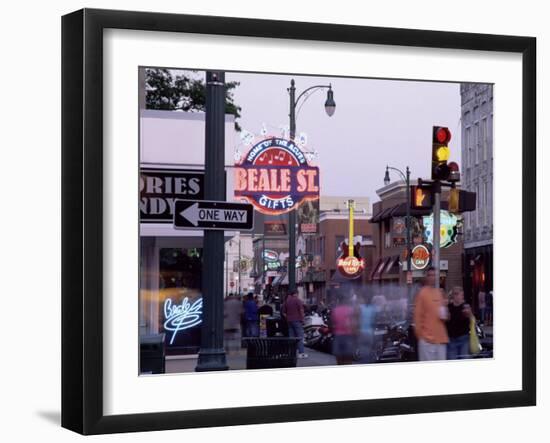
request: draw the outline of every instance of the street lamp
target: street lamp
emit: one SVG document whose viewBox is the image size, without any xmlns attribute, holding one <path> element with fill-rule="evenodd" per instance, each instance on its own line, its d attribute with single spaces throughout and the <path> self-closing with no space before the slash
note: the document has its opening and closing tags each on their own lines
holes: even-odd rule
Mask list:
<svg viewBox="0 0 550 443">
<path fill-rule="evenodd" d="M 333 92 L 331 88 L 331 85 L 329 85 L 327 93 L 327 98 L 325 102 L 325 110 L 328 116 L 330 117 L 334 114 L 336 106 L 336 104 L 333 97 Z"/>
<path fill-rule="evenodd" d="M 384 178 L 384 183 L 387 187 L 390 183 L 389 169 L 395 171 L 403 178 L 406 183 L 406 218 L 407 252 L 407 271 L 412 273 L 411 262 L 411 237 L 410 214 L 410 170 L 408 166 L 406 168 L 406 173 L 404 173 L 399 169 L 387 165 Z M 410 299 L 410 293 L 409 295 L 409 301 Z"/>
<path fill-rule="evenodd" d="M 324 105 L 326 114 L 330 117 L 334 114 L 336 106 L 334 99 L 334 94 L 331 85 L 318 85 L 312 86 L 306 89 L 296 98 L 295 79 L 291 79 L 290 89 L 288 87 L 290 105 L 289 108 L 289 133 L 291 140 L 294 140 L 296 133 L 296 109 L 301 100 L 305 101 L 309 96 L 307 93 L 314 90 L 327 89 L 327 97 Z M 289 210 L 288 220 L 289 230 L 289 263 L 288 267 L 289 281 L 289 292 L 294 291 L 296 287 L 295 277 L 296 271 L 296 209 Z"/>
<path fill-rule="evenodd" d="M 384 185 L 387 186 L 391 183 L 390 182 L 389 170 L 387 166 L 385 173 L 384 180 Z"/>
</svg>

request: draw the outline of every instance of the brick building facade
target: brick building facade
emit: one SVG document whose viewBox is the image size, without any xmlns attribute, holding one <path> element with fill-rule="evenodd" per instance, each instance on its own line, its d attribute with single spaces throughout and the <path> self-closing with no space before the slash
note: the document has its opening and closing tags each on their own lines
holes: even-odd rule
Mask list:
<svg viewBox="0 0 550 443">
<path fill-rule="evenodd" d="M 373 283 L 383 285 L 392 282 L 406 285 L 406 230 L 404 229 L 406 216 L 406 184 L 402 181 L 390 184 L 376 191 L 381 200 L 373 204 L 372 230 L 373 234 L 374 251 L 377 263 L 369 277 Z M 463 280 L 463 261 L 464 245 L 459 231 L 457 242 L 446 248 L 442 248 L 440 257 L 441 265 L 442 288 L 448 291 L 454 286 L 462 286 Z M 411 210 L 411 239 L 412 247 L 422 242 L 422 230 L 421 225 L 422 217 L 428 215 L 430 211 Z M 425 274 L 425 270 L 413 270 L 413 281 L 420 283 Z M 446 209 L 447 191 L 442 193 L 442 209 Z M 397 223 L 401 229 L 396 229 Z"/>
</svg>

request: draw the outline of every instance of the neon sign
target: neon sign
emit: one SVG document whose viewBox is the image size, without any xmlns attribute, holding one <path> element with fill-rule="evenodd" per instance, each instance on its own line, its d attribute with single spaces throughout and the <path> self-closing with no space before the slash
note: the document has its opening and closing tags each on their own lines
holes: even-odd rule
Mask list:
<svg viewBox="0 0 550 443">
<path fill-rule="evenodd" d="M 279 257 L 278 253 L 277 252 L 272 250 L 267 249 L 263 251 L 264 260 L 265 259 L 266 261 L 273 262 L 278 261 Z"/>
<path fill-rule="evenodd" d="M 353 278 L 358 277 L 365 267 L 365 259 L 352 256 L 346 256 L 348 257 L 338 259 L 337 265 L 340 270 L 346 277 Z"/>
<path fill-rule="evenodd" d="M 271 137 L 254 144 L 240 162 L 235 165 L 235 197 L 241 197 L 247 200 L 260 212 L 266 214 L 282 214 L 298 208 L 304 201 L 319 200 L 319 168 L 309 165 L 306 155 L 302 151 L 292 140 L 276 137 Z"/>
<path fill-rule="evenodd" d="M 365 267 L 365 260 L 360 256 L 359 251 L 358 243 L 355 242 L 354 231 L 354 212 L 355 208 L 353 200 L 348 200 L 349 218 L 349 237 L 347 243 L 343 241 L 340 247 L 342 252 L 337 261 L 338 269 L 343 276 L 350 279 L 355 279 L 360 277 Z"/>
<path fill-rule="evenodd" d="M 186 296 L 179 305 L 173 304 L 173 300 L 169 298 L 164 301 L 164 315 L 165 319 L 164 326 L 165 331 L 173 331 L 170 341 L 170 345 L 172 345 L 178 332 L 184 330 L 192 328 L 198 325 L 202 322 L 202 298 L 198 299 L 191 304 Z"/>
<path fill-rule="evenodd" d="M 414 268 L 420 270 L 424 269 L 428 266 L 430 259 L 430 253 L 427 247 L 421 244 L 416 246 L 412 249 L 411 258 L 411 263 Z"/>
<path fill-rule="evenodd" d="M 457 216 L 444 210 L 440 210 L 440 247 L 446 248 L 457 242 L 459 220 Z M 428 243 L 433 244 L 433 212 L 431 215 L 423 217 L 423 221 L 425 241 Z"/>
</svg>

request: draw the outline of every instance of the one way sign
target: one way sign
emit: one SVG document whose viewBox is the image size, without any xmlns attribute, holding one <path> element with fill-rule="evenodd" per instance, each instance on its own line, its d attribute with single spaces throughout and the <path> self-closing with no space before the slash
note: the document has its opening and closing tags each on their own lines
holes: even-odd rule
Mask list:
<svg viewBox="0 0 550 443">
<path fill-rule="evenodd" d="M 216 201 L 175 200 L 174 223 L 174 227 L 180 229 L 202 229 L 225 230 L 238 230 L 240 231 L 253 230 L 253 207 L 251 204 L 239 203 L 232 203 Z"/>
</svg>

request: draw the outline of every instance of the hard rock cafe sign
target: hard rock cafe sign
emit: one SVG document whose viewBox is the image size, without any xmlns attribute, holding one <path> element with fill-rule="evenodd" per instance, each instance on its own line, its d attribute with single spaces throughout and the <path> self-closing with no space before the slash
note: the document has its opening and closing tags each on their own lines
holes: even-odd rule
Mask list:
<svg viewBox="0 0 550 443">
<path fill-rule="evenodd" d="M 235 197 L 245 198 L 261 213 L 274 215 L 286 213 L 297 208 L 305 201 L 319 200 L 319 167 L 309 165 L 305 154 L 292 140 L 276 137 L 266 138 L 255 144 L 250 149 L 235 166 Z"/>
<path fill-rule="evenodd" d="M 348 200 L 349 216 L 349 235 L 347 243 L 345 241 L 341 244 L 340 248 L 342 252 L 337 261 L 337 267 L 341 274 L 346 278 L 351 279 L 355 279 L 361 276 L 366 264 L 364 258 L 360 257 L 358 244 L 354 240 L 354 200 Z"/>
<path fill-rule="evenodd" d="M 364 259 L 353 256 L 349 256 L 344 258 L 340 258 L 337 263 L 338 267 L 340 271 L 345 277 L 350 278 L 355 278 L 359 277 L 365 266 Z"/>
<path fill-rule="evenodd" d="M 419 244 L 412 249 L 411 256 L 411 264 L 414 269 L 420 270 L 425 269 L 428 265 L 430 261 L 430 253 L 427 247 L 421 244 Z"/>
</svg>

